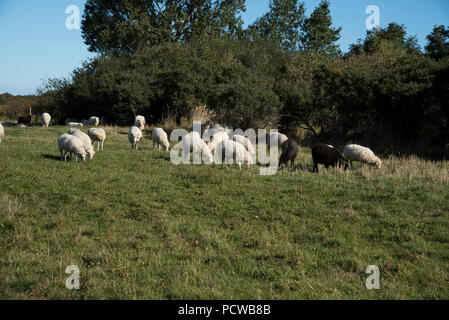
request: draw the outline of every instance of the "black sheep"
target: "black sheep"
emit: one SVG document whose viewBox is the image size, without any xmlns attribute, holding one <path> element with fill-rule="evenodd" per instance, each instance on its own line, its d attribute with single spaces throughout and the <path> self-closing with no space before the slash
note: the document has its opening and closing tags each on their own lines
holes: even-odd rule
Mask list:
<svg viewBox="0 0 449 320">
<path fill-rule="evenodd" d="M 319 172 L 318 168 L 318 164 L 323 164 L 327 168 L 330 166 L 334 167 L 338 164 L 339 167 L 343 165 L 346 171 L 348 164 L 347 160 L 340 154 L 340 152 L 333 147 L 329 145 L 323 144 L 318 144 L 312 147 L 312 154 L 314 166 L 313 171 Z"/>
<path fill-rule="evenodd" d="M 30 125 L 31 121 L 31 115 L 30 115 L 23 117 L 19 117 L 18 120 L 18 124 Z"/>
<path fill-rule="evenodd" d="M 282 144 L 282 153 L 280 158 L 279 167 L 282 167 L 283 165 L 287 165 L 288 161 L 292 161 L 291 162 L 292 169 L 294 166 L 294 161 L 298 153 L 298 145 L 296 141 L 292 139 L 288 139 L 287 141 Z"/>
</svg>

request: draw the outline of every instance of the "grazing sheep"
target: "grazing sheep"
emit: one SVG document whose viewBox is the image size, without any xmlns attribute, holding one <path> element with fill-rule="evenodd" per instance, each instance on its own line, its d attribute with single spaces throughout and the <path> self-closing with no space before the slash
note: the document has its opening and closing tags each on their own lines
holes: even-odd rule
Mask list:
<svg viewBox="0 0 449 320">
<path fill-rule="evenodd" d="M 287 165 L 288 161 L 291 161 L 291 167 L 294 168 L 294 161 L 298 153 L 298 146 L 297 142 L 293 139 L 288 139 L 282 146 L 282 153 L 280 158 L 279 167 L 281 167 L 285 165 Z"/>
<path fill-rule="evenodd" d="M 95 153 L 92 143 L 92 142 L 89 136 L 81 131 L 80 130 L 71 128 L 68 133 L 80 139 L 85 150 L 90 160 L 92 160 Z"/>
<path fill-rule="evenodd" d="M 95 126 L 95 127 L 99 125 L 100 121 L 99 117 L 93 116 L 89 118 L 89 125 L 94 126 Z"/>
<path fill-rule="evenodd" d="M 346 170 L 348 166 L 347 160 L 334 148 L 329 145 L 323 144 L 318 144 L 312 147 L 312 154 L 314 166 L 313 171 L 319 172 L 318 164 L 323 164 L 327 168 L 330 166 L 334 167 L 338 164 L 339 166 L 344 165 L 344 169 Z"/>
<path fill-rule="evenodd" d="M 382 162 L 374 153 L 371 149 L 359 145 L 353 144 L 345 146 L 343 153 L 344 157 L 350 162 L 351 168 L 353 168 L 353 161 L 358 161 L 370 165 L 375 166 L 381 170 Z"/>
<path fill-rule="evenodd" d="M 182 142 L 183 151 L 188 150 L 194 154 L 192 155 L 200 155 L 204 163 L 209 164 L 213 164 L 213 156 L 211 151 L 209 147 L 204 140 L 202 140 L 198 132 L 193 131 L 189 133 L 183 137 Z M 187 153 L 183 153 L 185 163 L 188 162 L 188 158 L 189 154 Z"/>
<path fill-rule="evenodd" d="M 69 127 L 83 127 L 83 124 L 81 123 L 74 122 L 70 122 L 66 125 Z"/>
<path fill-rule="evenodd" d="M 229 140 L 229 136 L 226 132 L 222 131 L 218 131 L 213 134 L 208 145 L 211 151 L 213 151 L 218 145 L 221 141 L 225 140 Z"/>
<path fill-rule="evenodd" d="M 134 126 L 132 127 L 131 127 L 128 133 L 128 139 L 131 144 L 132 148 L 136 150 L 138 149 L 138 144 L 142 138 L 142 132 L 138 127 Z"/>
<path fill-rule="evenodd" d="M 169 150 L 169 143 L 167 133 L 161 128 L 157 128 L 153 130 L 152 134 L 153 148 L 156 143 L 158 146 L 159 151 L 160 149 L 161 145 L 162 146 L 166 152 L 167 151 Z"/>
<path fill-rule="evenodd" d="M 144 130 L 146 124 L 145 117 L 138 115 L 137 117 L 136 115 L 134 126 L 138 128 L 142 131 Z"/>
<path fill-rule="evenodd" d="M 220 158 L 217 159 L 223 160 L 224 156 L 226 164 L 232 164 L 235 160 L 235 164 L 239 166 L 240 170 L 242 164 L 246 164 L 248 168 L 254 163 L 253 159 L 251 155 L 245 148 L 242 144 L 239 143 L 232 140 L 223 140 L 217 145 L 216 149 L 215 156 Z"/>
<path fill-rule="evenodd" d="M 231 125 L 226 125 L 224 130 L 228 135 L 230 139 L 231 139 L 234 134 L 234 127 Z"/>
<path fill-rule="evenodd" d="M 49 127 L 49 126 L 51 122 L 51 117 L 49 113 L 43 113 L 41 116 L 42 126 L 45 127 Z"/>
<path fill-rule="evenodd" d="M 215 133 L 220 132 L 221 130 L 209 128 L 209 129 L 204 130 L 202 139 L 207 142 L 210 142 L 212 137 Z"/>
<path fill-rule="evenodd" d="M 80 132 L 80 130 L 76 128 L 71 128 L 68 130 L 68 134 L 72 135 L 76 132 Z"/>
<path fill-rule="evenodd" d="M 0 142 L 1 144 L 3 137 L 4 139 L 5 134 L 4 129 L 2 124 L 0 122 Z"/>
<path fill-rule="evenodd" d="M 284 134 L 277 132 L 270 132 L 267 136 L 267 145 L 270 150 L 271 146 L 271 141 L 273 138 L 273 141 L 277 141 L 278 147 L 282 147 L 282 144 L 288 140 L 288 137 Z"/>
<path fill-rule="evenodd" d="M 61 154 L 61 161 L 67 161 L 66 157 L 69 152 L 72 159 L 72 154 L 75 154 L 76 161 L 78 162 L 78 157 L 80 157 L 85 163 L 86 159 L 86 152 L 83 145 L 81 141 L 78 137 L 68 134 L 62 134 L 58 139 L 58 143 L 59 151 Z"/>
<path fill-rule="evenodd" d="M 100 144 L 101 142 L 101 151 L 103 151 L 103 148 L 104 142 L 106 138 L 106 133 L 104 129 L 100 128 L 91 128 L 88 130 L 88 134 L 91 139 L 93 142 L 93 143 L 97 142 L 98 144 L 97 151 L 99 151 L 100 149 Z"/>
<path fill-rule="evenodd" d="M 17 124 L 30 125 L 31 121 L 31 115 L 30 115 L 23 117 L 19 117 L 18 120 Z"/>
<path fill-rule="evenodd" d="M 253 156 L 255 155 L 255 150 L 252 144 L 250 139 L 244 136 L 240 135 L 233 135 L 231 139 L 243 145 L 248 152 Z"/>
<path fill-rule="evenodd" d="M 78 123 L 78 120 L 73 118 L 67 118 L 65 121 L 65 126 L 69 126 L 67 125 L 71 122 Z"/>
</svg>

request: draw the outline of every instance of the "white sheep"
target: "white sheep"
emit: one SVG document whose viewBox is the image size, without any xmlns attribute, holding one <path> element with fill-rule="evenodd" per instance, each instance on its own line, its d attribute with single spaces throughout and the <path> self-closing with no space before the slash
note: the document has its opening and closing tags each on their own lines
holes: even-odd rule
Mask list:
<svg viewBox="0 0 449 320">
<path fill-rule="evenodd" d="M 66 125 L 69 127 L 83 127 L 83 124 L 82 123 L 74 122 L 70 122 Z"/>
<path fill-rule="evenodd" d="M 230 139 L 231 139 L 234 134 L 234 130 L 231 128 L 226 128 L 225 131 L 228 135 Z"/>
<path fill-rule="evenodd" d="M 253 156 L 256 154 L 255 150 L 252 144 L 250 139 L 244 136 L 240 135 L 233 135 L 231 139 L 243 145 L 248 152 Z"/>
<path fill-rule="evenodd" d="M 92 160 L 95 153 L 90 137 L 86 134 L 79 130 L 74 128 L 70 128 L 68 134 L 69 134 L 74 136 L 80 139 L 87 154 L 88 155 L 90 160 Z"/>
<path fill-rule="evenodd" d="M 213 151 L 218 145 L 221 141 L 225 140 L 229 140 L 229 134 L 223 131 L 218 131 L 213 134 L 208 145 L 211 151 Z"/>
<path fill-rule="evenodd" d="M 218 145 L 215 152 L 216 162 L 221 161 L 225 157 L 225 164 L 232 164 L 235 160 L 235 164 L 239 166 L 240 170 L 242 164 L 246 164 L 248 168 L 255 163 L 251 155 L 245 148 L 241 143 L 236 142 L 232 140 L 222 140 Z"/>
<path fill-rule="evenodd" d="M 210 127 L 210 129 L 214 129 L 224 131 L 224 127 L 220 124 L 218 123 L 214 123 L 216 124 L 212 124 Z"/>
<path fill-rule="evenodd" d="M 288 140 L 288 137 L 284 134 L 277 132 L 270 132 L 270 133 L 267 137 L 267 143 L 269 150 L 271 147 L 271 141 L 273 138 L 273 141 L 277 141 L 278 147 L 282 147 L 282 144 Z"/>
<path fill-rule="evenodd" d="M 72 159 L 72 154 L 75 154 L 76 161 L 78 162 L 78 157 L 80 157 L 85 163 L 86 159 L 86 152 L 83 145 L 81 141 L 78 137 L 68 134 L 62 134 L 58 139 L 58 147 L 61 154 L 61 161 L 67 161 L 66 157 L 69 152 Z"/>
<path fill-rule="evenodd" d="M 352 169 L 353 167 L 353 161 L 358 161 L 366 164 L 376 166 L 380 170 L 383 162 L 376 156 L 372 150 L 366 147 L 354 144 L 351 144 L 344 147 L 343 154 L 344 158 L 350 162 Z"/>
<path fill-rule="evenodd" d="M 142 131 L 144 130 L 146 123 L 145 117 L 143 116 L 138 115 L 137 117 L 136 115 L 134 126 L 138 128 Z"/>
<path fill-rule="evenodd" d="M 75 128 L 71 128 L 68 130 L 68 134 L 72 135 L 76 132 L 80 132 L 80 129 Z"/>
<path fill-rule="evenodd" d="M 159 151 L 161 147 L 162 146 L 166 152 L 167 151 L 169 150 L 169 142 L 167 134 L 162 128 L 155 128 L 152 133 L 153 148 L 154 147 L 156 143 L 157 144 Z"/>
<path fill-rule="evenodd" d="M 89 125 L 94 126 L 95 126 L 95 127 L 99 125 L 100 121 L 99 117 L 93 116 L 91 117 L 90 117 L 88 121 Z"/>
<path fill-rule="evenodd" d="M 72 122 L 78 123 L 78 120 L 73 118 L 68 118 L 65 120 L 65 124 L 67 127 L 69 123 Z"/>
<path fill-rule="evenodd" d="M 204 140 L 202 140 L 198 132 L 193 131 L 189 133 L 183 137 L 182 142 L 183 151 L 188 150 L 194 154 L 192 155 L 200 155 L 205 164 L 213 164 L 213 156 L 211 151 L 209 147 Z M 186 162 L 189 156 L 189 153 L 183 153 L 184 158 Z"/>
<path fill-rule="evenodd" d="M 142 138 L 142 132 L 138 127 L 134 126 L 132 127 L 131 127 L 128 133 L 128 139 L 131 144 L 132 148 L 136 150 L 138 149 L 138 144 Z"/>
<path fill-rule="evenodd" d="M 211 141 L 211 137 L 217 132 L 221 131 L 221 130 L 209 128 L 209 129 L 204 130 L 202 138 L 204 141 L 209 142 Z"/>
<path fill-rule="evenodd" d="M 88 136 L 89 136 L 95 145 L 95 141 L 96 142 L 98 143 L 97 150 L 98 152 L 100 149 L 100 142 L 101 144 L 101 151 L 103 151 L 103 148 L 104 142 L 106 138 L 106 133 L 104 129 L 100 128 L 90 128 L 88 131 Z"/>
<path fill-rule="evenodd" d="M 41 116 L 42 126 L 45 127 L 49 127 L 49 126 L 51 122 L 51 117 L 49 113 L 43 113 Z"/>
<path fill-rule="evenodd" d="M 5 132 L 2 124 L 0 122 L 0 142 L 1 144 L 3 137 L 4 139 L 5 133 Z"/>
</svg>

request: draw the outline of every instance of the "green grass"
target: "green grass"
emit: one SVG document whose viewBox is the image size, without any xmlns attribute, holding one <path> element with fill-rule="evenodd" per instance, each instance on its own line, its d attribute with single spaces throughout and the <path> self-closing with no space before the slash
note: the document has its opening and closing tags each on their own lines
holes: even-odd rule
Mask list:
<svg viewBox="0 0 449 320">
<path fill-rule="evenodd" d="M 311 173 L 310 149 L 302 148 L 298 160 L 305 169 L 296 171 L 284 170 L 273 176 L 259 176 L 258 166 L 239 171 L 235 167 L 173 165 L 169 160 L 169 153 L 153 150 L 147 135 L 137 152 L 132 150 L 127 140 L 127 128 L 106 128 L 108 136 L 104 151 L 96 154 L 94 160 L 86 163 L 60 162 L 56 138 L 67 130 L 63 127 L 15 129 L 6 127 L 6 138 L 0 145 L 0 299 L 449 299 L 449 162 L 431 162 L 418 159 L 385 159 L 382 170 L 358 165 L 353 171 L 321 170 L 320 174 Z M 81 289 L 72 291 L 65 288 L 65 268 L 72 264 L 80 267 Z M 376 264 L 380 269 L 381 290 L 366 290 L 365 267 Z"/>
</svg>

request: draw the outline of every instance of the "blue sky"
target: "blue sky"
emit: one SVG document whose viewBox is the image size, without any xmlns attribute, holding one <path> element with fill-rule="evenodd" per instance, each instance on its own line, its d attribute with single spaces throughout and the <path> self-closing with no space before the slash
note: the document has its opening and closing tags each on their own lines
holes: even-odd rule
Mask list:
<svg viewBox="0 0 449 320">
<path fill-rule="evenodd" d="M 80 30 L 69 30 L 64 26 L 67 16 L 65 12 L 68 5 L 78 5 L 82 11 L 85 0 L 42 0 L 38 1 L 22 0 L 0 0 L 0 93 L 7 92 L 14 94 L 34 94 L 44 79 L 55 77 L 68 77 L 74 68 L 80 66 L 83 61 L 95 55 L 88 52 L 87 48 L 82 39 Z M 424 46 L 426 42 L 426 35 L 430 33 L 434 25 L 449 25 L 449 0 L 331 0 L 331 12 L 335 26 L 342 26 L 342 30 L 340 44 L 343 51 L 347 50 L 349 45 L 359 38 L 363 38 L 366 32 L 365 21 L 368 16 L 365 12 L 365 8 L 370 5 L 377 5 L 380 9 L 380 20 L 382 28 L 392 21 L 406 25 L 409 35 L 417 35 L 420 45 Z M 256 18 L 264 14 L 268 9 L 269 0 L 247 0 L 247 10 L 242 16 L 246 24 L 253 22 Z M 319 4 L 320 0 L 305 0 L 308 15 Z"/>
</svg>

